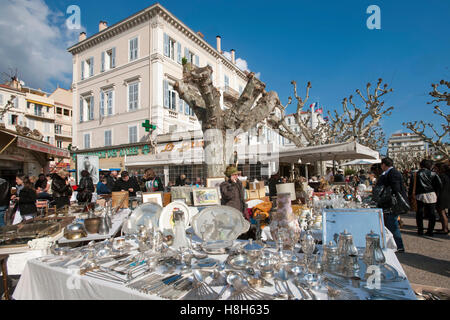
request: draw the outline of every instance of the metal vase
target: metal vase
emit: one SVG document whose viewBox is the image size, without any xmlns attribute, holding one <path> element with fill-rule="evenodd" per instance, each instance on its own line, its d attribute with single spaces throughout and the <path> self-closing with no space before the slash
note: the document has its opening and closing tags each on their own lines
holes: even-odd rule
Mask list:
<svg viewBox="0 0 450 320">
<path fill-rule="evenodd" d="M 103 216 L 101 219 L 98 231 L 98 234 L 103 235 L 108 235 L 110 230 L 110 229 L 106 220 L 106 216 Z"/>
</svg>

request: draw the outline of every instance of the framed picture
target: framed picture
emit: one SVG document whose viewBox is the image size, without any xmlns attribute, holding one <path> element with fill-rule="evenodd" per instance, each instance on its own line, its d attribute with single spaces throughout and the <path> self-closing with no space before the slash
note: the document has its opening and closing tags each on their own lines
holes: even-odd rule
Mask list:
<svg viewBox="0 0 450 320">
<path fill-rule="evenodd" d="M 201 206 L 216 205 L 220 205 L 220 203 L 218 191 L 216 187 L 211 187 L 213 188 L 197 188 L 193 189 L 193 194 L 194 206 Z"/>
<path fill-rule="evenodd" d="M 143 203 L 156 203 L 163 207 L 163 192 L 148 192 L 146 193 L 142 193 Z"/>
<path fill-rule="evenodd" d="M 81 179 L 81 172 L 86 169 L 89 173 L 91 178 L 92 178 L 94 186 L 98 183 L 99 179 L 99 158 L 98 156 L 86 155 L 77 155 L 77 184 L 79 184 Z"/>
<path fill-rule="evenodd" d="M 225 178 L 223 177 L 211 177 L 213 178 L 208 178 L 206 179 L 207 183 L 206 187 L 209 188 L 218 187 L 216 188 L 220 187 L 220 184 L 225 181 Z"/>
<path fill-rule="evenodd" d="M 258 190 L 246 190 L 247 192 L 248 198 L 247 196 L 248 200 L 256 199 L 259 199 L 259 194 Z"/>
<path fill-rule="evenodd" d="M 191 206 L 193 205 L 192 196 L 192 187 L 188 187 L 184 186 L 182 187 L 172 187 L 170 191 L 171 191 L 171 199 L 185 199 L 185 201 L 186 205 Z"/>
</svg>

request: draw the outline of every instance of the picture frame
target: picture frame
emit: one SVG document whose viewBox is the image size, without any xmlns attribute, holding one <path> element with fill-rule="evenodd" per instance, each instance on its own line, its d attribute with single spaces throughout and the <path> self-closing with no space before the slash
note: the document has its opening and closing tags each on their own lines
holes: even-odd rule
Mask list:
<svg viewBox="0 0 450 320">
<path fill-rule="evenodd" d="M 163 207 L 163 192 L 144 192 L 146 193 L 142 193 L 142 202 L 145 203 L 156 203 Z"/>
<path fill-rule="evenodd" d="M 220 184 L 223 182 L 225 182 L 225 177 L 211 177 L 206 179 L 206 187 L 209 188 L 215 187 L 220 188 Z"/>
<path fill-rule="evenodd" d="M 179 187 L 181 186 L 177 187 L 172 187 L 170 191 L 171 191 L 171 199 L 185 199 L 185 203 L 189 206 L 193 206 L 192 194 L 192 190 L 193 188 L 189 186 L 185 186 Z"/>
<path fill-rule="evenodd" d="M 217 188 L 216 187 L 213 187 L 209 188 L 199 188 L 193 189 L 193 198 L 194 206 L 209 206 L 220 205 L 219 193 Z"/>
<path fill-rule="evenodd" d="M 248 200 L 259 199 L 259 194 L 258 190 L 246 190 L 248 195 Z"/>
</svg>

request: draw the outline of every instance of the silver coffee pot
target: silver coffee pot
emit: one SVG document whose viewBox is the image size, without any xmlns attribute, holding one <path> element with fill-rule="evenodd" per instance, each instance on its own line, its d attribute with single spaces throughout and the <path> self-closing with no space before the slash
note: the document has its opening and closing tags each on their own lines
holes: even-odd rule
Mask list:
<svg viewBox="0 0 450 320">
<path fill-rule="evenodd" d="M 339 261 L 338 256 L 338 246 L 334 245 L 333 241 L 330 241 L 329 243 L 323 246 L 323 253 L 322 260 L 324 267 L 325 271 L 329 271 L 334 272 L 337 270 L 337 266 Z"/>
<path fill-rule="evenodd" d="M 380 246 L 380 236 L 372 231 L 370 233 L 366 235 L 366 247 L 363 256 L 363 260 L 366 264 L 368 266 L 375 265 L 379 265 L 385 263 L 386 259 L 382 250 Z"/>
<path fill-rule="evenodd" d="M 339 261 L 337 271 L 346 276 L 353 276 L 353 267 L 355 263 L 354 257 L 358 255 L 358 251 L 353 241 L 353 237 L 347 230 L 343 230 L 345 231 L 339 235 L 338 248 L 338 259 Z"/>
</svg>

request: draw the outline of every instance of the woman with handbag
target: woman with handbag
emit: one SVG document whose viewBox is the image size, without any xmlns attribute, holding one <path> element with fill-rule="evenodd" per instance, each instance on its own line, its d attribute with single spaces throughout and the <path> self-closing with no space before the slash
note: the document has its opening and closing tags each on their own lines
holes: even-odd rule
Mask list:
<svg viewBox="0 0 450 320">
<path fill-rule="evenodd" d="M 431 171 L 433 164 L 432 160 L 425 159 L 420 162 L 420 169 L 412 174 L 410 182 L 409 194 L 413 201 L 416 200 L 417 202 L 416 221 L 418 230 L 418 235 L 424 235 L 424 228 L 423 223 L 424 215 L 429 219 L 428 228 L 425 235 L 433 237 L 436 218 L 436 205 L 439 194 L 442 188 L 442 183 L 440 178 L 436 173 Z"/>
</svg>

